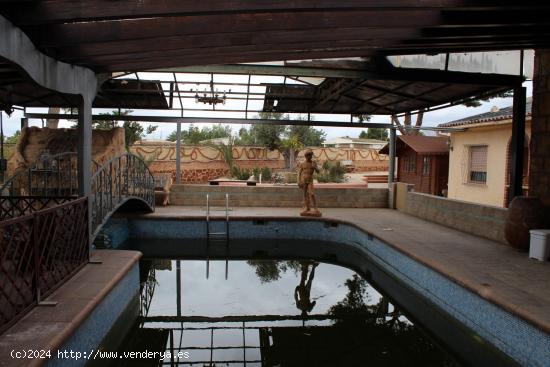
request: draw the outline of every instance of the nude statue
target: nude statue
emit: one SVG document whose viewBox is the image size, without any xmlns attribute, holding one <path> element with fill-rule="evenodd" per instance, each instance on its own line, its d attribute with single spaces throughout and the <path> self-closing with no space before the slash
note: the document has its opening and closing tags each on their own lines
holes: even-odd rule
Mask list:
<svg viewBox="0 0 550 367">
<path fill-rule="evenodd" d="M 316 300 L 312 302 L 310 298 L 312 282 L 314 278 L 315 274 L 315 268 L 319 265 L 316 262 L 312 263 L 311 273 L 310 273 L 308 278 L 309 266 L 309 262 L 301 262 L 301 280 L 299 285 L 295 289 L 294 296 L 297 308 L 302 312 L 302 316 L 306 317 L 308 313 L 312 311 L 312 310 L 316 304 Z"/>
<path fill-rule="evenodd" d="M 302 216 L 311 216 L 320 217 L 321 215 L 320 211 L 318 210 L 314 191 L 313 178 L 313 174 L 316 172 L 320 172 L 316 162 L 312 160 L 313 153 L 309 148 L 305 153 L 306 161 L 299 165 L 298 178 L 298 186 L 303 190 L 304 196 L 304 206 L 300 214 Z"/>
</svg>

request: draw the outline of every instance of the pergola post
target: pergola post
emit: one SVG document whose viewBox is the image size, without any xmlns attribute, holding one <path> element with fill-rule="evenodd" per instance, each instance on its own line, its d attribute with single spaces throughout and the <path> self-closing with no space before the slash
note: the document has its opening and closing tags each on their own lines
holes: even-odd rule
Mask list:
<svg viewBox="0 0 550 367">
<path fill-rule="evenodd" d="M 389 154 L 390 155 L 389 160 L 388 185 L 391 190 L 391 186 L 395 179 L 395 168 L 396 146 L 396 130 L 393 126 L 390 130 Z"/>
<path fill-rule="evenodd" d="M 516 197 L 522 195 L 523 191 L 522 187 L 523 175 L 524 148 L 525 138 L 525 126 L 526 104 L 526 87 L 517 87 L 514 89 L 513 102 L 513 112 L 512 133 L 510 151 L 510 165 L 509 170 L 510 174 L 509 181 L 510 185 L 509 192 L 509 203 Z"/>
<path fill-rule="evenodd" d="M 181 122 L 177 122 L 176 143 L 176 184 L 180 184 L 181 182 Z"/>
<path fill-rule="evenodd" d="M 78 163 L 77 167 L 78 175 L 78 180 L 79 196 L 88 197 L 91 192 L 91 173 L 92 151 L 92 111 L 91 102 L 86 98 L 82 98 L 78 108 L 78 125 L 77 129 L 78 141 L 78 146 L 77 150 L 78 156 Z"/>
</svg>

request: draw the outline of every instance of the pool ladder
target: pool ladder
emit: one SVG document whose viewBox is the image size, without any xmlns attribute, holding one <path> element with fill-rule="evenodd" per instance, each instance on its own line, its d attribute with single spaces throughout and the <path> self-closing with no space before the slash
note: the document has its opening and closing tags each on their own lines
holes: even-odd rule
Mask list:
<svg viewBox="0 0 550 367">
<path fill-rule="evenodd" d="M 228 255 L 229 247 L 229 194 L 225 194 L 225 231 L 221 232 L 211 232 L 210 209 L 210 200 L 209 194 L 206 194 L 206 220 L 207 242 L 207 248 L 206 271 L 206 277 L 208 280 L 209 276 L 210 264 L 209 260 L 210 248 L 210 244 L 218 242 L 225 243 L 226 253 Z M 225 268 L 225 279 L 228 280 L 228 260 L 226 257 Z"/>
</svg>

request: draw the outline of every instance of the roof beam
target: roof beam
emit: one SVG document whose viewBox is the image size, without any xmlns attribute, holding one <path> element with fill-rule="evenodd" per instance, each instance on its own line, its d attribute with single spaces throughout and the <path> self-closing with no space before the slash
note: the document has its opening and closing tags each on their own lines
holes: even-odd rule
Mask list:
<svg viewBox="0 0 550 367">
<path fill-rule="evenodd" d="M 385 28 L 405 28 L 434 26 L 440 23 L 440 12 L 431 10 L 391 11 L 386 10 L 372 11 L 357 10 L 336 12 L 323 11 L 296 13 L 292 12 L 286 12 L 274 14 L 268 13 L 221 15 L 187 16 L 159 18 L 147 18 L 132 20 L 57 24 L 45 26 L 30 26 L 24 28 L 40 47 L 57 47 L 67 45 L 76 45 L 93 42 L 107 42 L 115 39 L 121 41 L 126 40 L 199 34 L 214 34 L 227 32 L 228 28 L 232 33 L 243 32 L 258 32 L 290 30 L 325 29 L 368 27 Z"/>
<path fill-rule="evenodd" d="M 114 40 L 108 42 L 86 43 L 59 47 L 55 49 L 56 57 L 67 59 L 80 59 L 97 56 L 111 56 L 122 55 L 126 57 L 138 57 L 139 53 L 148 52 L 231 46 L 247 46 L 271 44 L 280 45 L 327 41 L 333 42 L 338 41 L 362 41 L 373 46 L 387 44 L 389 40 L 394 42 L 400 39 L 412 37 L 416 35 L 420 36 L 420 32 L 412 28 L 395 28 L 390 30 L 366 27 L 327 29 L 321 28 L 302 30 L 281 30 L 261 32 L 223 32 L 205 35 L 199 34 L 148 38 L 136 40 L 128 40 L 124 41 Z"/>
<path fill-rule="evenodd" d="M 81 1 L 65 0 L 50 0 L 48 1 L 26 2 L 17 6 L 12 5 L 13 10 L 9 12 L 14 21 L 21 25 L 52 24 L 69 22 L 98 21 L 121 19 L 134 19 L 148 17 L 159 17 L 220 14 L 246 14 L 262 12 L 271 13 L 283 12 L 330 11 L 334 12 L 348 10 L 374 10 L 384 8 L 390 8 L 396 10 L 435 9 L 439 10 L 464 8 L 465 0 L 426 0 L 420 1 L 398 0 L 373 0 L 369 1 L 359 0 L 296 0 L 292 1 L 276 0 L 267 1 L 247 0 L 230 1 L 222 0 L 197 1 L 193 0 L 143 0 L 139 2 L 132 0 L 85 0 Z M 494 9 L 497 2 L 493 1 L 491 6 L 482 7 L 482 9 Z"/>
<path fill-rule="evenodd" d="M 97 87 L 97 80 L 94 72 L 86 68 L 81 67 L 60 62 L 39 52 L 29 38 L 20 29 L 15 27 L 7 19 L 0 15 L 0 57 L 10 61 L 14 64 L 39 85 L 47 89 L 61 93 L 76 95 L 81 95 L 86 99 L 93 99 L 96 93 Z"/>
<path fill-rule="evenodd" d="M 304 126 L 346 127 L 371 128 L 391 128 L 392 124 L 370 123 L 357 123 L 334 121 L 325 121 L 289 120 L 267 119 L 220 118 L 185 117 L 165 116 L 148 116 L 126 115 L 122 116 L 92 115 L 93 120 L 97 120 L 114 119 L 120 121 L 136 121 L 145 122 L 168 123 L 195 123 L 250 124 L 281 125 Z M 78 115 L 69 114 L 26 113 L 24 117 L 34 119 L 75 119 Z"/>
<path fill-rule="evenodd" d="M 268 50 L 260 53 L 236 53 L 217 55 L 210 53 L 206 49 L 204 53 L 186 57 L 182 59 L 153 58 L 138 60 L 127 60 L 116 63 L 100 65 L 88 64 L 89 67 L 94 67 L 99 71 L 111 72 L 128 70 L 139 71 L 151 70 L 152 64 L 157 68 L 171 68 L 179 66 L 184 66 L 203 65 L 207 62 L 213 64 L 251 62 L 266 62 L 276 60 L 292 60 L 315 59 L 338 57 L 364 57 L 372 55 L 375 51 L 371 48 L 341 48 L 343 49 L 306 50 L 283 52 L 279 52 L 275 53 Z"/>
</svg>

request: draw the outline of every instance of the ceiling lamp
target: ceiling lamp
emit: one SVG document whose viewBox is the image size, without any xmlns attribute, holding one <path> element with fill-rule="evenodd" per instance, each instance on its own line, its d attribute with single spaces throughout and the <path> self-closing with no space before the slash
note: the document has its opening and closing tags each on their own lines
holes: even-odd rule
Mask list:
<svg viewBox="0 0 550 367">
<path fill-rule="evenodd" d="M 209 92 L 205 89 L 201 96 L 197 89 L 195 96 L 195 103 L 202 103 L 212 105 L 214 108 L 216 104 L 225 104 L 226 98 L 226 94 L 225 90 L 222 95 L 216 90 L 214 92 L 213 74 L 210 83 L 210 90 Z M 231 91 L 229 89 L 229 94 Z"/>
</svg>

